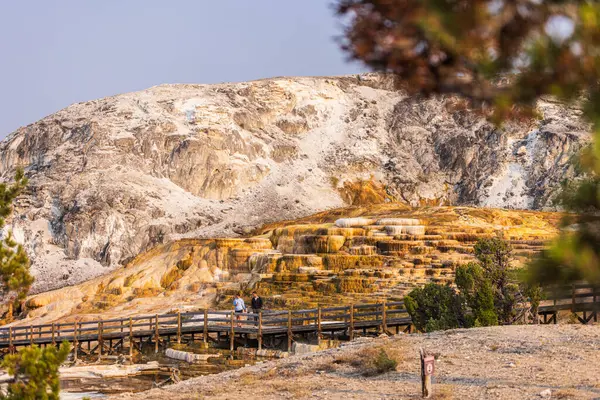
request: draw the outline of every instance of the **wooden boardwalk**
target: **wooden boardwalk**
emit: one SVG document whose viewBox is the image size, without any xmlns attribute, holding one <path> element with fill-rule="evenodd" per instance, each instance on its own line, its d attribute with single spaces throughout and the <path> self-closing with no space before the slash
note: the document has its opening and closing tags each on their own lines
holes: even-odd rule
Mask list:
<svg viewBox="0 0 600 400">
<path fill-rule="evenodd" d="M 203 310 L 196 312 L 181 312 L 158 315 L 133 316 L 126 318 L 0 328 L 0 349 L 11 353 L 18 347 L 36 344 L 42 346 L 55 345 L 67 340 L 73 345 L 75 358 L 80 354 L 110 355 L 128 349 L 131 356 L 134 348 L 141 349 L 145 345 L 153 345 L 156 352 L 174 342 L 179 343 L 197 340 L 229 343 L 230 351 L 238 345 L 253 345 L 259 349 L 283 347 L 290 351 L 294 340 L 299 337 L 313 336 L 319 338 L 343 334 L 352 340 L 356 331 L 390 332 L 390 328 L 397 332 L 411 330 L 412 324 L 403 301 L 300 310 L 263 311 L 258 314 L 237 314 L 230 311 Z"/>
<path fill-rule="evenodd" d="M 402 301 L 363 304 L 335 307 L 298 310 L 265 310 L 258 314 L 237 314 L 230 311 L 215 310 L 136 316 L 125 318 L 0 328 L 0 352 L 14 352 L 16 348 L 36 344 L 41 346 L 56 345 L 64 341 L 70 342 L 73 346 L 75 356 L 96 354 L 101 356 L 127 352 L 132 355 L 134 349 L 142 350 L 144 346 L 153 346 L 156 352 L 174 343 L 186 343 L 201 339 L 204 343 L 216 342 L 233 350 L 240 345 L 256 347 L 260 350 L 266 348 L 291 350 L 293 341 L 299 338 L 320 338 L 341 335 L 350 340 L 354 338 L 357 331 L 376 333 L 411 332 L 412 322 Z M 600 311 L 600 288 L 589 284 L 577 284 L 548 290 L 548 300 L 543 301 L 537 312 L 543 323 L 556 323 L 559 312 L 568 311 L 574 314 L 581 323 L 597 322 Z"/>
<path fill-rule="evenodd" d="M 543 319 L 543 323 L 557 323 L 558 313 L 566 311 L 571 312 L 581 323 L 586 324 L 590 322 L 597 322 L 600 311 L 600 286 L 583 283 L 571 284 L 573 285 L 548 288 L 546 291 L 548 300 L 543 302 L 539 308 L 538 313 Z"/>
</svg>

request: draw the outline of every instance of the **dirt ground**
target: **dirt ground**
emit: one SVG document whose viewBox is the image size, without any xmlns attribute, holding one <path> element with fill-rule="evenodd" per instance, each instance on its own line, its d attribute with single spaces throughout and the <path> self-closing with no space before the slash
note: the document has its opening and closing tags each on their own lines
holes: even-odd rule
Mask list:
<svg viewBox="0 0 600 400">
<path fill-rule="evenodd" d="M 600 399 L 600 325 L 586 325 L 514 326 L 455 330 L 425 334 L 400 335 L 370 339 L 362 338 L 336 349 L 264 363 L 220 374 L 194 378 L 179 384 L 136 394 L 126 394 L 115 397 L 121 399 L 153 399 L 168 400 L 191 399 L 379 399 L 420 399 L 419 347 L 436 355 L 436 371 L 434 379 L 434 399 Z M 371 363 L 381 349 L 398 362 L 396 370 L 379 374 L 372 370 Z"/>
</svg>

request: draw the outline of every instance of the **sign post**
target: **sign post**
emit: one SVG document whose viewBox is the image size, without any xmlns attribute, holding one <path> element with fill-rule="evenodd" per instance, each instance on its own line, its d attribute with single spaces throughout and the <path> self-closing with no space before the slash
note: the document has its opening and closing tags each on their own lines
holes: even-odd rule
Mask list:
<svg viewBox="0 0 600 400">
<path fill-rule="evenodd" d="M 432 376 L 435 371 L 435 357 L 431 355 L 427 355 L 421 347 L 420 351 L 421 369 L 422 391 L 422 398 L 430 398 L 432 394 Z"/>
</svg>

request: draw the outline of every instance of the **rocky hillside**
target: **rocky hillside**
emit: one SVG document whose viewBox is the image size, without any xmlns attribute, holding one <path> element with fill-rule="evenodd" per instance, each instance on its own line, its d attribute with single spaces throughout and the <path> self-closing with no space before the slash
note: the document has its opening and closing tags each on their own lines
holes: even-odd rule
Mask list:
<svg viewBox="0 0 600 400">
<path fill-rule="evenodd" d="M 11 229 L 32 255 L 37 291 L 73 284 L 108 272 L 150 247 L 178 238 L 244 234 L 267 222 L 304 216 L 317 211 L 353 204 L 399 201 L 414 204 L 463 204 L 498 207 L 538 209 L 548 207 L 560 181 L 573 173 L 569 160 L 588 139 L 586 126 L 580 119 L 581 112 L 547 100 L 539 101 L 540 120 L 507 124 L 502 130 L 495 127 L 480 116 L 461 108 L 459 102 L 451 98 L 416 99 L 393 89 L 391 78 L 380 75 L 319 78 L 277 78 L 245 83 L 210 85 L 162 85 L 144 91 L 76 104 L 12 133 L 0 146 L 0 174 L 7 180 L 18 166 L 24 166 L 31 182 L 28 193 L 20 199 Z"/>
</svg>

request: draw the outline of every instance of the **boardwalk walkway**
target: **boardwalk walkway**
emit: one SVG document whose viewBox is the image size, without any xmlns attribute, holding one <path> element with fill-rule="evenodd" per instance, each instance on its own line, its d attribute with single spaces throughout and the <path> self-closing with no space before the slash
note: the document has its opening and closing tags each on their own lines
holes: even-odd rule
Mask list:
<svg viewBox="0 0 600 400">
<path fill-rule="evenodd" d="M 247 345 L 250 341 L 261 350 L 263 346 L 272 348 L 287 344 L 288 352 L 295 338 L 311 335 L 319 337 L 329 334 L 345 333 L 351 340 L 357 330 L 366 331 L 387 332 L 391 329 L 407 331 L 411 329 L 411 320 L 402 301 L 300 310 L 274 311 L 264 311 L 258 314 L 241 314 L 240 320 L 236 319 L 240 315 L 229 311 L 204 310 L 197 312 L 181 312 L 158 315 L 135 316 L 127 318 L 67 323 L 60 323 L 4 328 L 0 329 L 0 349 L 12 352 L 18 347 L 36 344 L 44 346 L 56 344 L 66 340 L 74 345 L 75 354 L 111 354 L 128 347 L 130 352 L 135 348 L 140 348 L 145 344 L 154 344 L 156 351 L 172 342 L 180 343 L 200 339 L 205 342 L 227 340 L 232 351 L 238 343 Z"/>
<path fill-rule="evenodd" d="M 341 334 L 351 340 L 357 331 L 378 333 L 387 332 L 411 332 L 412 322 L 402 301 L 300 310 L 264 311 L 258 314 L 240 314 L 236 314 L 231 311 L 205 310 L 194 312 L 179 312 L 170 314 L 134 316 L 125 318 L 0 328 L 0 351 L 13 352 L 16 348 L 36 344 L 43 346 L 52 345 L 67 341 L 73 344 L 75 354 L 112 354 L 128 348 L 131 355 L 134 348 L 142 349 L 144 345 L 153 345 L 156 351 L 171 344 L 201 340 L 205 342 L 228 342 L 231 350 L 240 345 L 270 348 L 286 348 L 291 351 L 293 341 L 302 337 L 332 337 Z M 582 323 L 597 322 L 600 311 L 600 288 L 589 284 L 576 284 L 547 291 L 549 300 L 543 301 L 537 312 L 544 323 L 556 323 L 560 312 L 571 312 Z"/>
</svg>

